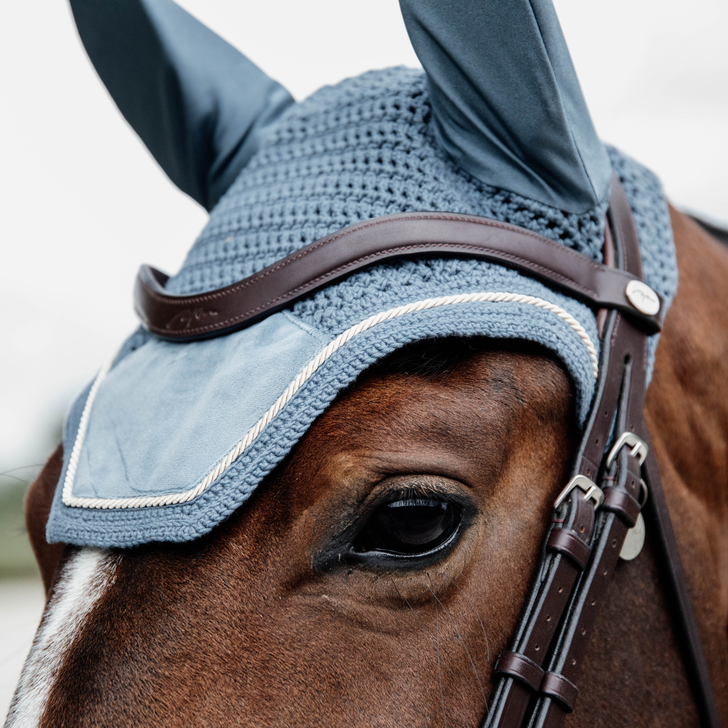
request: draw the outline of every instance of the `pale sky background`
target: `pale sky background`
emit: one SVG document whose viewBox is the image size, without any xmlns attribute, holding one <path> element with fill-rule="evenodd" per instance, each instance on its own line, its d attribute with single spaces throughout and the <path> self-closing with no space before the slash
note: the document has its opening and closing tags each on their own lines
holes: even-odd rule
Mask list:
<svg viewBox="0 0 728 728">
<path fill-rule="evenodd" d="M 87 60 L 64 0 L 8 0 L 0 5 L 0 167 L 0 332 L 0 471 L 41 462 L 54 448 L 55 427 L 72 398 L 136 326 L 131 304 L 132 285 L 138 265 L 145 261 L 169 272 L 176 271 L 208 216 L 200 207 L 173 187 L 116 110 Z M 724 0 L 556 0 L 556 6 L 599 134 L 652 168 L 661 178 L 674 203 L 728 221 L 728 2 Z M 247 2 L 240 0 L 183 0 L 181 4 L 244 52 L 299 99 L 323 85 L 374 67 L 417 63 L 406 36 L 396 0 L 330 0 Z"/>
</svg>

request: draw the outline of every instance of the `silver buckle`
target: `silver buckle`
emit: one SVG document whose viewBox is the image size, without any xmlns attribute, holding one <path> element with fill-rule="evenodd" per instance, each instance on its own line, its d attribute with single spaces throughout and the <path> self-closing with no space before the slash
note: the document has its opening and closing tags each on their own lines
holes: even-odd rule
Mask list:
<svg viewBox="0 0 728 728">
<path fill-rule="evenodd" d="M 558 509 L 569 495 L 573 489 L 577 487 L 583 491 L 587 500 L 593 500 L 595 510 L 600 507 L 604 499 L 603 491 L 594 482 L 584 475 L 577 475 L 571 479 L 555 501 L 554 508 Z"/>
<path fill-rule="evenodd" d="M 627 431 L 622 433 L 615 443 L 610 451 L 606 461 L 606 469 L 610 468 L 620 451 L 622 447 L 627 446 L 631 448 L 631 455 L 638 458 L 641 466 L 644 462 L 649 449 L 646 443 L 639 436 Z"/>
</svg>

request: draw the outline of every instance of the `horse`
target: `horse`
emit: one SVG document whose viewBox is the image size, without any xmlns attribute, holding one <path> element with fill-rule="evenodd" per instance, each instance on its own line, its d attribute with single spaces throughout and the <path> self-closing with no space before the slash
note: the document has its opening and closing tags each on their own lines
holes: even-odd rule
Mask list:
<svg viewBox="0 0 728 728">
<path fill-rule="evenodd" d="M 105 552 L 46 543 L 45 526 L 62 460 L 59 448 L 31 487 L 26 503 L 27 527 L 49 598 L 34 651 L 56 666 L 42 725 L 352 725 L 478 725 L 490 697 L 494 657 L 506 646 L 515 625 L 548 523 L 548 507 L 560 489 L 575 446 L 573 391 L 562 365 L 548 352 L 521 344 L 463 340 L 454 345 L 429 341 L 398 353 L 371 370 L 322 416 L 246 507 L 204 539 L 181 545 L 157 544 Z M 682 286 L 666 322 L 647 399 L 646 414 L 721 714 L 728 718 L 728 499 L 725 448 L 728 427 L 726 338 L 728 303 L 723 284 L 728 271 L 728 252 L 690 218 L 671 209 Z M 648 534 L 641 558 L 619 566 L 592 638 L 594 646 L 584 668 L 584 690 L 570 725 L 696 725 L 698 720 Z M 458 544 L 440 564 L 425 559 L 404 570 L 364 571 L 337 558 L 351 534 L 392 492 L 455 498 L 462 508 L 464 532 Z M 74 628 L 44 635 L 61 614 Z"/>
<path fill-rule="evenodd" d="M 565 481 L 578 444 L 575 385 L 561 360 L 548 348 L 520 340 L 469 338 L 428 339 L 403 347 L 366 369 L 317 419 L 244 505 L 203 537 L 184 543 L 152 542 L 128 548 L 100 548 L 49 543 L 45 529 L 64 459 L 60 446 L 31 487 L 26 502 L 26 525 L 47 592 L 46 608 L 9 716 L 9 725 L 78 726 L 183 725 L 327 726 L 478 725 L 492 700 L 495 659 L 509 644 L 537 565 L 555 500 Z M 728 463 L 725 457 L 728 428 L 727 382 L 728 302 L 723 283 L 728 273 L 728 251 L 695 221 L 671 207 L 670 216 L 678 258 L 680 290 L 665 320 L 644 412 L 668 502 L 720 714 L 728 722 Z M 598 618 L 582 674 L 578 708 L 568 720 L 571 726 L 686 726 L 699 720 L 650 530 L 639 558 L 619 564 Z M 416 508 L 423 525 L 416 531 L 396 513 L 398 503 Z M 381 546 L 393 546 L 408 558 L 392 559 Z"/>
</svg>

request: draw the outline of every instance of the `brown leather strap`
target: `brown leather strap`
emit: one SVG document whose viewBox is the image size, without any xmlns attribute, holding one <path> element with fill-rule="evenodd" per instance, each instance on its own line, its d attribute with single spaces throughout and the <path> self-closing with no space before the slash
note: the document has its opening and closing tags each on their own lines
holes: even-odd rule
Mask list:
<svg viewBox="0 0 728 728">
<path fill-rule="evenodd" d="M 583 475 L 593 480 L 597 479 L 620 398 L 626 361 L 644 361 L 646 336 L 613 309 L 609 314 L 602 343 L 600 373 L 594 403 L 583 434 L 572 475 Z M 619 183 L 615 180 L 612 186 L 610 201 L 610 222 L 614 232 L 616 262 L 621 265 L 629 264 L 631 275 L 641 276 L 638 238 L 632 222 L 630 208 Z M 571 556 L 558 564 L 559 570 L 571 569 L 568 580 L 561 576 L 549 585 L 561 587 L 555 594 L 547 593 L 542 597 L 530 599 L 522 619 L 528 623 L 541 624 L 548 617 L 550 623 L 560 623 L 569 603 L 576 580 L 572 575 L 580 576 L 582 568 Z M 486 728 L 517 728 L 523 724 L 531 698 L 530 692 L 519 684 L 507 679 L 504 684 L 497 686 L 485 724 Z M 555 636 L 553 626 L 547 643 L 535 629 L 525 645 L 516 640 L 512 650 L 521 653 L 543 665 L 546 655 L 542 652 L 535 654 L 531 651 L 537 644 L 548 651 Z M 591 542 L 594 531 L 594 505 L 591 501 L 587 504 L 592 518 L 584 530 L 576 529 L 575 533 L 591 551 Z M 574 492 L 570 500 L 572 506 L 584 500 L 580 492 Z M 642 393 L 646 374 L 641 366 L 636 366 L 642 373 Z M 536 573 L 543 572 L 548 566 L 542 562 Z M 619 521 L 626 533 L 624 522 Z M 549 533 L 547 542 L 554 537 Z"/>
<path fill-rule="evenodd" d="M 596 542 L 590 545 L 590 562 L 573 589 L 565 616 L 554 643 L 537 701 L 533 704 L 530 692 L 506 677 L 497 685 L 486 727 L 516 728 L 527 723 L 534 728 L 557 728 L 573 708 L 576 692 L 575 682 L 579 674 L 594 623 L 629 527 L 634 523 L 640 510 L 641 466 L 638 452 L 624 446 L 611 461 L 611 472 L 603 472 L 606 449 L 616 412 L 617 434 L 627 430 L 647 440 L 643 417 L 646 382 L 646 335 L 618 311 L 611 310 L 605 323 L 597 393 L 577 456 L 574 473 L 594 479 L 601 473 L 605 496 L 595 524 Z M 663 530 L 667 562 L 677 558 L 677 568 L 669 568 L 683 604 L 679 605 L 689 646 L 688 667 L 698 666 L 697 697 L 707 726 L 717 726 L 715 705 L 684 582 L 664 500 L 657 479 L 659 492 L 654 508 L 668 524 Z M 638 277 L 642 276 L 638 240 L 628 203 L 620 185 L 616 183 L 612 187 L 609 216 L 614 235 L 616 263 Z M 524 619 L 538 620 L 543 604 L 528 603 Z M 568 537 L 558 538 L 548 534 L 546 554 L 550 544 L 567 543 Z M 541 561 L 537 574 L 548 568 L 548 561 Z"/>
<path fill-rule="evenodd" d="M 544 675 L 540 688 L 541 693 L 557 700 L 561 703 L 566 712 L 573 712 L 579 689 L 569 680 L 562 675 L 554 672 L 547 672 Z"/>
<path fill-rule="evenodd" d="M 563 528 L 557 528 L 552 530 L 547 539 L 546 546 L 547 550 L 556 551 L 565 554 L 574 561 L 580 569 L 584 569 L 588 562 L 591 552 L 589 546 L 585 543 L 572 532 Z"/>
<path fill-rule="evenodd" d="M 514 640 L 512 651 L 521 655 L 541 668 L 548 655 L 560 621 L 569 601 L 572 590 L 583 568 L 572 555 L 546 549 L 547 561 L 539 566 L 540 579 L 535 582 L 521 618 L 521 625 Z M 583 544 L 586 550 L 591 539 L 595 522 L 593 501 L 585 499 L 583 491 L 577 490 L 573 491 L 558 519 L 553 522 L 547 542 L 562 544 L 569 541 L 569 551 L 579 554 L 578 561 L 583 561 L 583 554 L 568 536 L 552 536 L 553 533 L 564 532 Z M 485 726 L 521 726 L 533 694 L 532 690 L 524 681 L 505 676 L 497 687 Z"/>
<path fill-rule="evenodd" d="M 610 434 L 622 383 L 624 363 L 627 359 L 640 362 L 639 371 L 634 373 L 634 390 L 631 397 L 644 402 L 646 383 L 646 358 L 643 354 L 647 343 L 644 333 L 640 328 L 630 325 L 630 321 L 617 315 L 602 340 L 602 361 L 599 366 L 601 374 L 589 418 L 576 460 L 574 474 L 581 473 L 594 480 L 598 475 Z M 642 270 L 638 237 L 627 198 L 616 178 L 611 185 L 608 217 L 613 234 L 611 240 L 614 247 L 614 262 L 627 267 L 628 272 L 638 278 L 642 278 Z M 642 408 L 638 405 L 632 408 L 639 422 L 642 418 Z M 626 427 L 633 432 L 637 432 L 637 421 L 629 421 Z"/>
<path fill-rule="evenodd" d="M 658 562 L 670 592 L 670 602 L 676 613 L 688 678 L 692 685 L 702 724 L 706 728 L 720 728 L 721 724 L 708 670 L 699 636 L 670 518 L 653 454 L 650 449 L 644 467 L 644 474 L 650 494 L 646 510 L 647 524 L 656 539 Z M 599 543 L 594 546 L 595 561 L 583 580 L 588 587 L 570 612 L 573 616 L 563 629 L 568 633 L 558 660 L 564 678 L 572 685 L 578 675 L 588 646 L 589 637 L 610 576 L 613 572 L 629 524 L 619 517 L 607 516 Z M 540 692 L 548 700 L 537 703 L 530 725 L 534 728 L 559 728 L 574 702 L 552 689 L 552 672 L 546 672 Z M 621 459 L 627 458 L 628 464 L 622 466 L 626 472 L 625 492 L 630 499 L 638 494 L 639 480 L 634 474 L 637 464 L 626 448 Z M 605 488 L 605 492 L 613 489 L 617 493 L 617 488 Z"/>
<path fill-rule="evenodd" d="M 496 662 L 495 669 L 496 673 L 509 675 L 525 683 L 533 691 L 539 690 L 544 673 L 543 669 L 536 663 L 528 658 L 524 655 L 508 651 L 501 653 Z"/>
<path fill-rule="evenodd" d="M 618 516 L 608 511 L 602 511 L 603 524 L 599 540 L 594 549 L 594 559 L 575 594 L 569 610 L 569 618 L 563 628 L 562 637 L 551 661 L 550 671 L 557 673 L 573 685 L 578 679 L 596 619 L 602 604 L 628 530 L 627 524 Z M 555 728 L 562 725 L 565 714 L 569 711 L 569 700 L 564 701 L 561 696 L 542 689 L 542 693 L 547 700 L 542 700 L 537 703 L 535 710 L 534 728 Z M 626 485 L 628 491 L 632 490 L 636 496 L 639 492 L 639 483 L 629 479 Z"/>
<path fill-rule="evenodd" d="M 598 537 L 592 549 L 593 557 L 575 590 L 547 670 L 557 673 L 573 683 L 578 679 L 593 627 L 628 529 L 626 520 L 607 509 L 599 508 L 596 530 Z M 629 324 L 616 312 L 612 312 L 607 330 L 608 340 L 604 342 L 603 356 L 608 359 L 607 368 L 620 370 L 620 380 L 616 403 L 617 409 L 616 432 L 620 434 L 635 417 L 633 408 L 637 408 L 639 417 L 637 433 L 642 434 L 642 413 L 645 382 L 642 366 L 646 356 L 645 337 L 632 337 Z M 639 462 L 630 448 L 622 447 L 614 460 L 611 471 L 603 474 L 602 487 L 607 490 L 626 492 L 639 505 L 637 499 L 640 489 Z M 529 724 L 536 728 L 555 728 L 562 725 L 568 709 L 564 702 L 550 694 L 542 693 L 534 708 Z M 603 377 L 608 385 L 615 373 L 604 372 Z M 621 505 L 623 500 L 613 494 L 610 498 L 615 505 Z M 632 349 L 629 345 L 633 339 L 636 346 Z"/>
<path fill-rule="evenodd" d="M 720 728 L 721 723 L 708 669 L 696 623 L 681 561 L 665 497 L 653 452 L 651 447 L 645 462 L 645 477 L 650 495 L 645 510 L 646 525 L 656 537 L 659 566 L 666 579 L 670 597 L 669 601 L 675 609 L 688 676 L 694 691 L 701 718 L 701 724 L 707 728 Z"/>
<path fill-rule="evenodd" d="M 592 560 L 576 589 L 547 673 L 555 672 L 572 684 L 579 675 L 593 626 L 629 527 L 634 523 L 639 512 L 640 476 L 644 473 L 652 490 L 650 501 L 654 519 L 657 523 L 658 541 L 668 566 L 686 643 L 686 660 L 689 676 L 695 680 L 695 694 L 704 725 L 714 728 L 720 725 L 709 677 L 697 632 L 667 509 L 652 455 L 648 450 L 649 467 L 643 471 L 637 453 L 628 447 L 623 447 L 612 461 L 612 471 L 604 474 L 603 484 L 605 499 L 598 516 L 597 531 L 599 537 L 592 550 Z M 649 444 L 643 416 L 646 381 L 646 337 L 615 311 L 612 334 L 609 345 L 611 357 L 625 355 L 617 427 L 617 433 L 627 430 L 638 435 Z M 555 690 L 544 690 L 542 685 L 541 697 L 536 703 L 529 724 L 533 728 L 560 728 L 570 705 Z M 629 221 L 614 219 L 613 223 L 622 264 L 637 272 L 639 265 L 639 250 L 636 246 L 636 233 Z M 619 216 L 619 203 L 610 209 Z M 543 683 L 551 687 L 546 676 Z"/>
<path fill-rule="evenodd" d="M 640 503 L 627 492 L 623 490 L 613 487 L 605 487 L 603 490 L 605 498 L 601 508 L 607 511 L 611 511 L 617 513 L 624 522 L 628 528 L 632 528 L 635 524 L 641 509 Z"/>
<path fill-rule="evenodd" d="M 598 539 L 593 548 L 593 558 L 576 588 L 548 668 L 573 684 L 579 676 L 594 624 L 616 564 L 635 509 L 631 507 L 633 501 L 639 513 L 640 462 L 631 449 L 623 446 L 612 461 L 611 471 L 602 473 L 602 482 L 608 507 L 600 509 L 597 521 Z M 598 467 L 594 474 L 600 471 L 615 410 L 606 403 L 613 402 L 617 409 L 616 431 L 618 435 L 626 430 L 646 438 L 643 415 L 646 386 L 646 337 L 618 312 L 613 310 L 603 344 L 603 358 L 608 359 L 602 370 L 601 387 L 590 420 L 595 426 L 580 458 L 580 467 Z M 610 220 L 614 235 L 617 263 L 636 275 L 642 275 L 638 239 L 626 200 L 620 186 L 613 184 L 610 205 Z M 536 703 L 530 723 L 535 728 L 556 728 L 562 725 L 568 708 L 564 701 L 545 691 Z M 607 416 L 600 417 L 602 409 Z"/>
<path fill-rule="evenodd" d="M 134 303 L 136 312 L 147 330 L 160 337 L 175 340 L 192 340 L 220 335 L 246 326 L 289 305 L 304 296 L 370 265 L 413 256 L 460 256 L 495 262 L 523 271 L 597 308 L 619 309 L 630 315 L 647 333 L 656 333 L 662 326 L 664 306 L 661 298 L 658 314 L 651 316 L 640 312 L 630 303 L 625 292 L 628 283 L 639 278 L 632 273 L 598 264 L 588 257 L 533 232 L 491 219 L 446 213 L 401 213 L 358 223 L 310 244 L 259 272 L 235 284 L 203 294 L 179 296 L 164 291 L 168 276 L 148 266 L 142 266 L 136 281 Z"/>
</svg>

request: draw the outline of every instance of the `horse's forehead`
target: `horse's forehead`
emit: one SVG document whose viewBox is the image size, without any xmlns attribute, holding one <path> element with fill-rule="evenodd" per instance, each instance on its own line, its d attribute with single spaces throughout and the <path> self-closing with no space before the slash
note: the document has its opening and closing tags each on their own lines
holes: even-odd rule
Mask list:
<svg viewBox="0 0 728 728">
<path fill-rule="evenodd" d="M 454 363 L 451 356 L 445 368 L 419 364 L 417 348 L 403 368 L 401 360 L 392 368 L 387 360 L 339 397 L 306 433 L 283 465 L 264 481 L 276 507 L 264 502 L 289 524 L 301 515 L 315 512 L 344 514 L 366 497 L 375 482 L 402 475 L 429 473 L 472 483 L 486 475 L 493 480 L 514 447 L 536 446 L 526 435 L 536 427 L 541 430 L 573 432 L 573 387 L 562 365 L 532 347 L 518 347 L 518 351 L 476 350 L 471 342 Z M 455 342 L 442 342 L 426 348 L 457 348 Z M 557 467 L 560 459 L 552 454 L 547 461 Z M 569 451 L 565 443 L 558 451 Z"/>
<path fill-rule="evenodd" d="M 560 402 L 574 403 L 569 396 L 573 391 L 573 384 L 563 366 L 543 349 L 531 346 L 510 347 L 505 342 L 502 349 L 494 349 L 491 343 L 477 340 L 460 347 L 458 339 L 440 342 L 425 342 L 429 360 L 422 361 L 421 347 L 410 347 L 379 364 L 333 402 L 305 435 L 297 449 L 313 455 L 321 452 L 328 443 L 335 444 L 347 453 L 353 450 L 375 454 L 385 449 L 385 445 L 395 437 L 405 441 L 413 441 L 432 432 L 441 437 L 450 433 L 459 438 L 475 427 L 512 417 L 521 412 L 514 405 L 550 410 Z M 444 353 L 443 361 L 431 360 L 438 349 Z M 340 462 L 343 467 L 348 454 L 342 453 Z"/>
</svg>

